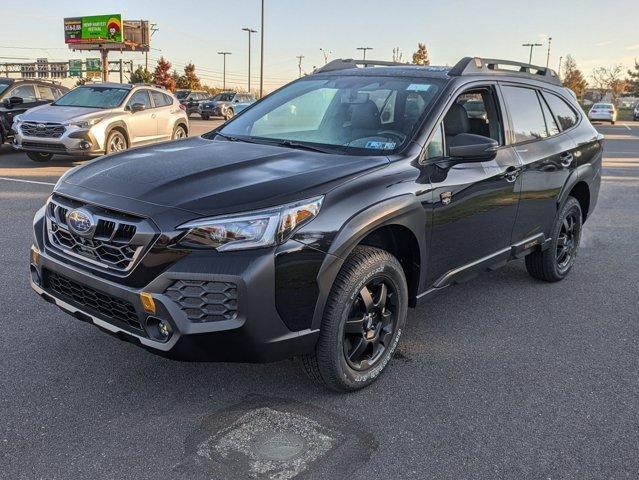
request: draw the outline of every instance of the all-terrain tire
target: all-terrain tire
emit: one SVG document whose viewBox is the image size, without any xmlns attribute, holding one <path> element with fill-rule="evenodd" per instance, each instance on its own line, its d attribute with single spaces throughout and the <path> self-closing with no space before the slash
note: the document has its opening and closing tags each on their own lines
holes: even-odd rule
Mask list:
<svg viewBox="0 0 639 480">
<path fill-rule="evenodd" d="M 377 248 L 366 246 L 358 246 L 347 259 L 337 276 L 326 304 L 320 330 L 320 336 L 314 352 L 298 359 L 301 366 L 310 379 L 338 391 L 353 391 L 368 386 L 376 380 L 389 362 L 397 346 L 406 320 L 408 303 L 408 289 L 403 269 L 398 260 L 388 252 Z M 356 370 L 347 362 L 344 343 L 345 324 L 353 305 L 362 289 L 374 282 L 380 281 L 389 284 L 389 291 L 393 291 L 394 319 L 393 335 L 386 341 L 388 345 L 377 361 L 366 370 Z"/>
<path fill-rule="evenodd" d="M 549 282 L 556 282 L 564 279 L 572 268 L 577 256 L 583 221 L 582 212 L 579 202 L 573 197 L 569 197 L 562 207 L 558 212 L 552 230 L 552 235 L 550 245 L 546 250 L 532 252 L 525 257 L 525 263 L 527 271 L 533 278 Z M 574 232 L 570 241 L 572 250 L 564 263 L 559 260 L 563 258 L 560 253 L 564 246 L 566 225 L 571 223 L 566 219 L 572 219 Z"/>
</svg>

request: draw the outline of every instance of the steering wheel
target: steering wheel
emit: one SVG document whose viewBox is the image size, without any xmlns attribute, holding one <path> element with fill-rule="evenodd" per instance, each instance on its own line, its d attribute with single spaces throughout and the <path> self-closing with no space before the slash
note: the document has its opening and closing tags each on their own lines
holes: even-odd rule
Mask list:
<svg viewBox="0 0 639 480">
<path fill-rule="evenodd" d="M 378 132 L 376 136 L 382 136 L 391 137 L 398 141 L 396 142 L 398 145 L 403 143 L 406 139 L 406 135 L 395 131 L 388 130 L 385 130 Z"/>
</svg>

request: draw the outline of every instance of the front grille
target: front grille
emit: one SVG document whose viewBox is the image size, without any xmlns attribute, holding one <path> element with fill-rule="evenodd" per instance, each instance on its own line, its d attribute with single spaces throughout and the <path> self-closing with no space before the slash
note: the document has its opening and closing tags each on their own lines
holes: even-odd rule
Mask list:
<svg viewBox="0 0 639 480">
<path fill-rule="evenodd" d="M 231 320 L 237 317 L 237 284 L 230 282 L 186 280 L 177 280 L 164 293 L 175 302 L 191 321 L 198 323 L 227 320 Z"/>
<path fill-rule="evenodd" d="M 40 142 L 22 141 L 21 146 L 28 149 L 41 149 L 49 151 L 66 151 L 65 145 L 60 143 Z"/>
<path fill-rule="evenodd" d="M 138 316 L 134 307 L 130 302 L 120 299 L 94 289 L 70 279 L 57 273 L 46 270 L 44 272 L 44 288 L 57 294 L 60 298 L 77 307 L 103 317 L 107 320 L 121 323 L 134 329 L 142 331 Z"/>
<path fill-rule="evenodd" d="M 144 252 L 151 244 L 156 232 L 147 220 L 116 212 L 56 195 L 50 201 L 47 207 L 47 231 L 50 245 L 68 255 L 87 262 L 107 269 L 125 272 L 131 269 Z M 75 209 L 81 209 L 92 216 L 95 224 L 91 234 L 77 234 L 68 224 L 68 214 Z"/>
<path fill-rule="evenodd" d="M 59 138 L 65 133 L 65 128 L 62 124 L 50 123 L 23 122 L 21 126 L 21 130 L 23 135 L 31 137 L 48 138 Z"/>
</svg>

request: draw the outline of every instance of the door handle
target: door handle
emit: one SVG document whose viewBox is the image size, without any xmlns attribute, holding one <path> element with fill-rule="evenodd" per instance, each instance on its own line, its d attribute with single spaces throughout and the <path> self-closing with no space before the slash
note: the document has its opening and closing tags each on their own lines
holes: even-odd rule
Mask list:
<svg viewBox="0 0 639 480">
<path fill-rule="evenodd" d="M 521 171 L 521 167 L 520 167 L 511 166 L 507 168 L 502 176 L 506 181 L 511 182 L 509 183 L 515 182 Z"/>
<path fill-rule="evenodd" d="M 572 163 L 574 158 L 572 154 L 570 153 L 564 153 L 560 155 L 560 163 L 565 167 L 569 167 Z"/>
<path fill-rule="evenodd" d="M 156 118 L 156 114 L 155 113 L 151 115 L 151 118 L 154 119 Z"/>
</svg>

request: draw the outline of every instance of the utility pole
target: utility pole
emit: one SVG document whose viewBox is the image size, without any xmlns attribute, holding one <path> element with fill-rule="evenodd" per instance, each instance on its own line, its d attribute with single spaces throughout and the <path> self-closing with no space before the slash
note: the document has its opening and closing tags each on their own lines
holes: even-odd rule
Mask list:
<svg viewBox="0 0 639 480">
<path fill-rule="evenodd" d="M 255 30 L 251 29 L 247 27 L 243 28 L 242 29 L 242 30 L 247 32 L 248 34 L 248 92 L 250 95 L 251 91 L 251 34 L 258 32 Z"/>
<path fill-rule="evenodd" d="M 226 70 L 226 56 L 232 54 L 231 52 L 225 52 L 216 52 L 220 55 L 223 55 L 223 90 L 226 90 L 225 86 Z"/>
<path fill-rule="evenodd" d="M 559 79 L 561 79 L 561 71 L 563 56 L 560 56 L 559 63 L 558 72 L 557 74 Z"/>
<path fill-rule="evenodd" d="M 106 48 L 102 48 L 101 50 L 100 48 L 101 60 L 101 77 L 103 82 L 107 82 L 108 80 L 109 71 L 108 58 L 108 51 Z"/>
<path fill-rule="evenodd" d="M 298 63 L 299 77 L 303 76 L 302 75 L 302 59 L 305 58 L 303 55 L 300 55 L 296 57 L 298 59 Z"/>
<path fill-rule="evenodd" d="M 374 48 L 370 47 L 357 47 L 357 50 L 359 50 L 363 51 L 363 60 L 367 59 L 366 58 L 366 52 L 367 50 L 371 50 Z"/>
<path fill-rule="evenodd" d="M 123 61 L 121 57 L 119 60 L 119 83 L 123 84 Z"/>
<path fill-rule="evenodd" d="M 529 60 L 528 64 L 532 64 L 532 60 L 533 48 L 538 46 L 542 46 L 542 44 L 538 43 L 527 43 L 521 45 L 525 47 L 530 47 L 530 51 Z"/>
<path fill-rule="evenodd" d="M 150 25 L 151 37 L 158 31 L 159 31 L 159 29 L 155 23 L 151 23 Z M 148 49 L 145 53 L 145 71 L 149 72 L 148 71 Z"/>
<path fill-rule="evenodd" d="M 550 55 L 551 51 L 551 47 L 552 37 L 549 37 L 548 40 L 547 60 L 546 64 L 546 68 L 550 67 L 549 66 Z"/>
<path fill-rule="evenodd" d="M 261 28 L 260 32 L 261 36 L 260 43 L 260 80 L 259 93 L 260 99 L 263 95 L 263 81 L 264 59 L 264 24 L 265 4 L 265 0 L 261 0 Z"/>
<path fill-rule="evenodd" d="M 320 51 L 321 51 L 324 57 L 325 66 L 328 62 L 328 59 L 329 57 L 332 53 L 332 51 L 328 51 L 328 52 L 321 47 L 320 46 Z"/>
</svg>

